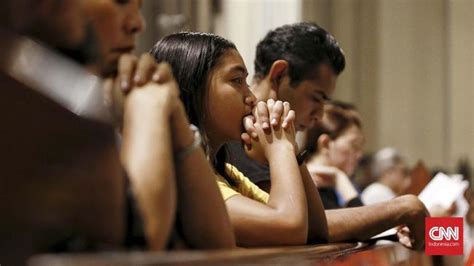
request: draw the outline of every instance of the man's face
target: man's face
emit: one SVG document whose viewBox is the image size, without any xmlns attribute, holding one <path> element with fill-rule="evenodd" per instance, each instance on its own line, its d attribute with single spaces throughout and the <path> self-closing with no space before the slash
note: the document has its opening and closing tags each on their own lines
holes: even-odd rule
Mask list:
<svg viewBox="0 0 474 266">
<path fill-rule="evenodd" d="M 118 64 L 119 57 L 125 53 L 131 53 L 135 47 L 136 35 L 144 29 L 145 24 L 140 9 L 142 5 L 142 0 L 87 0 L 86 8 L 87 17 L 89 17 L 97 37 L 99 54 L 101 61 L 101 72 L 105 75 L 115 72 Z"/>
<path fill-rule="evenodd" d="M 313 127 L 317 121 L 322 119 L 324 104 L 334 92 L 336 83 L 337 76 L 334 72 L 331 67 L 326 64 L 321 64 L 315 68 L 313 78 L 303 80 L 295 86 L 291 86 L 288 77 L 284 78 L 278 92 L 278 99 L 284 101 L 288 101 L 296 114 L 295 126 L 297 130 L 302 130 Z"/>
<path fill-rule="evenodd" d="M 386 175 L 390 178 L 391 178 L 392 189 L 396 194 L 400 195 L 406 193 L 411 184 L 411 178 L 408 167 L 405 163 L 406 162 L 400 162 L 396 164 L 393 167 L 387 171 Z"/>
</svg>

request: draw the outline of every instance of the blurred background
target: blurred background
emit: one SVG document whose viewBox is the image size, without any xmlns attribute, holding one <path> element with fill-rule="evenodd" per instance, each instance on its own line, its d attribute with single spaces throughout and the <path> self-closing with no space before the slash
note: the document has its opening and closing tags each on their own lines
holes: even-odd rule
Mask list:
<svg viewBox="0 0 474 266">
<path fill-rule="evenodd" d="M 145 0 L 143 8 L 147 23 L 147 29 L 140 37 L 138 52 L 147 51 L 158 39 L 166 34 L 182 30 L 214 32 L 235 42 L 250 72 L 249 83 L 253 74 L 253 61 L 256 45 L 270 29 L 288 23 L 303 21 L 315 21 L 334 35 L 346 53 L 347 65 L 338 82 L 334 98 L 355 103 L 363 116 L 365 133 L 367 139 L 366 152 L 372 152 L 386 146 L 391 146 L 400 150 L 411 164 L 422 158 L 430 168 L 441 168 L 450 171 L 454 170 L 460 158 L 466 158 L 472 163 L 474 156 L 474 0 Z"/>
</svg>

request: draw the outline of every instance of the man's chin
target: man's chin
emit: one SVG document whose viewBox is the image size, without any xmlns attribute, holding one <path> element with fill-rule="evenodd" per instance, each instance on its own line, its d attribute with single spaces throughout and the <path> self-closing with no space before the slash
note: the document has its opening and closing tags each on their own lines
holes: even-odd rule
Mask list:
<svg viewBox="0 0 474 266">
<path fill-rule="evenodd" d="M 118 58 L 115 58 L 111 60 L 107 60 L 107 61 L 101 68 L 101 76 L 105 78 L 112 77 L 116 75 L 117 75 L 118 67 Z"/>
<path fill-rule="evenodd" d="M 84 65 L 96 63 L 98 62 L 99 56 L 97 52 L 99 50 L 97 40 L 92 25 L 88 24 L 85 30 L 86 34 L 83 39 L 81 43 L 76 46 L 75 48 L 71 48 L 57 47 L 58 50 L 66 56 L 80 64 Z"/>
</svg>

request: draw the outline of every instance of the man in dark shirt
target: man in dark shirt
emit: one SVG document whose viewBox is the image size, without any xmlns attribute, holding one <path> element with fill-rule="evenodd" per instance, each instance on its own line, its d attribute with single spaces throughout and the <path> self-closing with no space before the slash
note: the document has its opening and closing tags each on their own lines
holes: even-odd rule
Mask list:
<svg viewBox="0 0 474 266">
<path fill-rule="evenodd" d="M 258 45 L 255 62 L 255 74 L 251 88 L 258 100 L 274 99 L 289 102 L 296 114 L 295 125 L 296 130 L 301 131 L 314 126 L 317 120 L 322 118 L 324 104 L 329 100 L 335 89 L 337 76 L 345 69 L 345 56 L 334 37 L 317 25 L 312 23 L 297 23 L 283 26 L 270 31 Z M 403 196 L 385 204 L 353 208 L 333 210 L 326 210 L 329 234 L 328 241 L 333 242 L 351 240 L 365 240 L 392 227 L 404 224 L 410 228 L 411 236 L 399 234 L 399 241 L 408 247 L 421 248 L 424 243 L 424 217 L 429 215 L 424 206 L 416 197 L 408 196 Z M 240 143 L 231 143 L 225 147 L 229 152 L 229 162 L 237 167 L 240 171 L 267 192 L 271 189 L 269 168 L 265 164 L 258 163 L 248 157 Z M 311 198 L 321 201 L 314 183 L 310 182 L 304 182 L 309 206 L 318 207 L 321 203 L 316 203 L 309 202 Z M 302 172 L 308 172 L 302 158 L 298 158 Z M 269 122 L 273 119 L 270 113 Z"/>
<path fill-rule="evenodd" d="M 291 25 L 285 25 L 269 32 L 263 40 L 258 44 L 255 62 L 255 75 L 251 88 L 258 100 L 265 100 L 271 98 L 283 101 L 288 101 L 296 114 L 295 127 L 298 132 L 315 125 L 316 121 L 322 117 L 324 104 L 334 92 L 337 76 L 345 69 L 345 58 L 342 50 L 334 37 L 317 25 L 309 23 L 299 23 Z M 238 143 L 232 143 L 228 148 L 232 156 L 230 162 L 236 164 L 240 170 L 254 182 L 265 190 L 269 187 L 269 167 L 253 163 L 245 154 Z"/>
</svg>

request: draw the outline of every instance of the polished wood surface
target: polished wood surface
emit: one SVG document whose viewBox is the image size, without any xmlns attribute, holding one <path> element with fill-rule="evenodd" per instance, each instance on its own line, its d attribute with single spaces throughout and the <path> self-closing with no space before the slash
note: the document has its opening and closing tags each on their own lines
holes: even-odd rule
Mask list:
<svg viewBox="0 0 474 266">
<path fill-rule="evenodd" d="M 115 130 L 110 126 L 80 118 L 62 107 L 10 78 L 0 73 L 0 119 L 2 126 L 0 133 L 0 160 L 1 164 L 0 185 L 0 212 L 2 216 L 0 223 L 0 265 L 18 265 L 33 254 L 55 250 L 87 250 L 109 246 L 115 247 L 122 245 L 125 228 L 125 181 L 119 159 L 115 139 Z"/>
<path fill-rule="evenodd" d="M 220 265 L 224 264 L 239 265 L 315 265 L 412 265 L 431 265 L 431 259 L 422 252 L 418 252 L 407 249 L 398 244 L 372 245 L 365 243 L 339 243 L 337 244 L 304 246 L 292 247 L 248 249 L 240 249 L 224 251 L 187 251 L 165 252 L 118 252 L 80 255 L 76 254 L 50 255 L 42 255 L 34 257 L 28 262 L 32 266 L 79 265 Z"/>
</svg>

